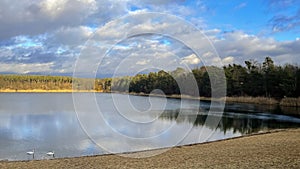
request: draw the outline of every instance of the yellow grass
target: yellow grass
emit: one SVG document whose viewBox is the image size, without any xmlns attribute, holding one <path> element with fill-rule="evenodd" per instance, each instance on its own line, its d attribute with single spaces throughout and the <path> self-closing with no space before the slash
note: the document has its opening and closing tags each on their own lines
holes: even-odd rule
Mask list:
<svg viewBox="0 0 300 169">
<path fill-rule="evenodd" d="M 51 90 L 37 89 L 25 90 L 21 90 L 5 89 L 6 90 L 1 89 L 0 92 L 1 93 L 64 93 L 81 92 L 98 92 L 100 91 L 92 90 L 74 90 L 70 89 L 56 90 Z"/>
<path fill-rule="evenodd" d="M 277 100 L 273 98 L 261 97 L 226 97 L 226 102 L 233 102 L 246 103 L 263 104 L 270 105 L 279 104 L 279 100 L 278 102 Z"/>
<path fill-rule="evenodd" d="M 280 102 L 281 107 L 282 106 L 286 106 L 295 107 L 300 106 L 300 97 L 296 98 L 291 98 L 285 97 L 287 98 L 283 98 Z"/>
</svg>

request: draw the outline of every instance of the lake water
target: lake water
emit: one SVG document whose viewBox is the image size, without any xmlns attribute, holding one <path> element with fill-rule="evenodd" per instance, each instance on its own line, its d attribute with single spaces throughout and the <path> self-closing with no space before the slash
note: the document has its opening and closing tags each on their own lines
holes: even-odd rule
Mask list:
<svg viewBox="0 0 300 169">
<path fill-rule="evenodd" d="M 35 159 L 51 159 L 45 154 L 49 151 L 54 151 L 56 157 L 69 157 L 111 153 L 138 151 L 156 148 L 166 147 L 224 139 L 273 129 L 290 128 L 300 127 L 299 109 L 293 108 L 281 109 L 277 107 L 262 106 L 247 104 L 227 104 L 224 113 L 218 112 L 209 116 L 210 120 L 219 122 L 217 126 L 213 123 L 207 123 L 209 110 L 215 109 L 215 111 L 220 110 L 216 107 L 210 108 L 210 102 L 202 102 L 191 100 L 168 99 L 155 97 L 149 101 L 149 97 L 134 96 L 115 94 L 94 94 L 80 93 L 76 94 L 83 98 L 82 106 L 87 112 L 82 112 L 78 105 L 75 105 L 78 114 L 76 114 L 72 98 L 72 94 L 54 93 L 41 93 L 37 94 L 29 93 L 0 93 L 0 160 L 31 160 L 32 156 L 27 155 L 26 152 L 35 149 Z M 90 109 L 90 102 L 84 102 L 85 98 L 94 97 L 98 107 L 97 111 Z M 125 100 L 129 98 L 130 104 Z"/>
</svg>

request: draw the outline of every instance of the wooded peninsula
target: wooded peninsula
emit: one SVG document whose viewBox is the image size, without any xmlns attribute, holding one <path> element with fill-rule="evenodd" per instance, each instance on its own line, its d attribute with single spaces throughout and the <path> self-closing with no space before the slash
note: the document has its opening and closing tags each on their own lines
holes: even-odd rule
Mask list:
<svg viewBox="0 0 300 169">
<path fill-rule="evenodd" d="M 64 76 L 49 76 L 27 75 L 0 75 L 0 92 L 62 92 L 82 91 L 85 92 L 91 91 L 100 92 L 120 92 L 140 94 L 145 95 L 149 94 L 155 89 L 159 89 L 169 96 L 184 95 L 192 96 L 211 97 L 211 82 L 209 77 L 213 75 L 221 70 L 225 73 L 227 85 L 227 95 L 229 98 L 238 98 L 231 101 L 246 102 L 255 102 L 250 100 L 256 97 L 256 102 L 263 103 L 272 101 L 290 106 L 300 106 L 300 70 L 298 66 L 287 64 L 283 66 L 275 65 L 273 61 L 270 57 L 266 57 L 263 63 L 259 63 L 253 60 L 245 61 L 245 66 L 234 64 L 222 67 L 209 66 L 196 68 L 189 72 L 181 68 L 168 72 L 162 70 L 158 72 L 151 72 L 148 74 L 138 74 L 134 76 L 129 76 L 114 78 L 98 78 L 94 79 L 88 78 L 76 78 Z M 193 89 L 180 90 L 177 82 L 185 80 L 192 76 L 195 79 L 197 84 L 199 93 L 195 94 Z"/>
</svg>

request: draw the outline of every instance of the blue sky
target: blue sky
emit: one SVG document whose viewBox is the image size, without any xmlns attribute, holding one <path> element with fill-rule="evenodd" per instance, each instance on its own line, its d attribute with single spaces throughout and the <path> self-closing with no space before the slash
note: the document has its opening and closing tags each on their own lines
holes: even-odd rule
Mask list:
<svg viewBox="0 0 300 169">
<path fill-rule="evenodd" d="M 270 56 L 276 63 L 283 65 L 289 63 L 300 65 L 300 1 L 294 0 L 228 0 L 224 1 L 210 0 L 141 0 L 137 1 L 129 0 L 29 0 L 13 0 L 9 1 L 0 1 L 0 73 L 32 73 L 45 74 L 72 75 L 77 63 L 83 59 L 84 66 L 94 67 L 95 71 L 104 76 L 111 75 L 121 63 L 126 63 L 127 71 L 123 69 L 124 73 L 131 74 L 155 67 L 161 67 L 167 70 L 173 69 L 177 66 L 186 66 L 192 68 L 204 65 L 215 65 L 218 60 L 226 65 L 234 63 L 243 64 L 245 60 L 253 59 L 261 63 L 266 56 Z M 142 13 L 153 12 L 178 17 L 177 20 L 156 18 L 149 19 Z M 84 50 L 88 41 L 97 41 L 98 47 L 98 53 L 93 56 L 88 51 Z M 131 34 L 150 31 L 155 32 L 165 32 L 165 34 L 155 34 L 136 37 L 129 37 L 123 33 L 130 30 Z M 201 33 L 205 34 L 217 52 L 218 56 L 213 55 L 214 51 L 209 51 L 207 41 L 203 43 L 196 39 L 201 37 Z M 110 53 L 106 54 L 102 63 L 99 57 L 114 40 L 115 44 Z M 200 31 L 198 32 L 187 32 L 185 26 L 190 23 Z M 177 37 L 189 40 L 189 46 L 179 39 L 168 36 L 174 34 L 181 34 Z M 129 21 L 121 20 L 132 14 L 133 19 Z M 196 55 L 190 46 L 201 52 Z M 184 22 L 179 21 L 181 18 Z"/>
<path fill-rule="evenodd" d="M 300 12 L 299 11 L 300 2 L 298 1 L 287 0 L 277 1 L 266 1 L 260 0 L 252 1 L 254 0 L 245 1 L 230 0 L 226 1 L 218 1 L 220 2 L 208 1 L 209 10 L 208 15 L 204 17 L 207 21 L 210 28 L 218 28 L 224 31 L 229 31 L 242 30 L 246 33 L 252 34 L 265 37 L 272 37 L 278 41 L 295 40 L 299 34 L 299 17 L 295 15 Z M 295 16 L 294 20 L 284 22 L 275 22 L 274 20 L 280 17 L 287 19 Z M 288 24 L 296 22 L 294 26 L 288 29 Z M 277 31 L 274 29 L 282 29 Z"/>
</svg>

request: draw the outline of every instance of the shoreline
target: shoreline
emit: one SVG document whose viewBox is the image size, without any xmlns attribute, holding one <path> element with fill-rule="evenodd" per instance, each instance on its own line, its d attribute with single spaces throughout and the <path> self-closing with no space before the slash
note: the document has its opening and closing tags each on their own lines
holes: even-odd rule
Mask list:
<svg viewBox="0 0 300 169">
<path fill-rule="evenodd" d="M 115 92 L 116 91 L 108 92 L 92 90 L 75 90 L 71 89 L 55 90 L 35 89 L 27 90 L 22 90 L 4 89 L 0 89 L 0 93 L 74 93 L 110 93 L 127 94 L 137 96 L 146 96 L 159 97 L 163 97 L 177 99 L 188 99 L 192 100 L 209 101 L 219 101 L 229 103 L 246 103 L 250 104 L 269 105 L 275 105 L 287 107 L 300 107 L 300 97 L 296 98 L 290 98 L 286 97 L 279 100 L 274 98 L 260 97 L 249 97 L 245 96 L 231 97 L 226 96 L 226 97 L 219 98 L 199 97 L 195 97 L 187 95 L 163 95 L 155 94 L 137 93 Z"/>
<path fill-rule="evenodd" d="M 263 131 L 255 133 L 248 134 L 234 137 L 223 139 L 211 141 L 199 143 L 194 143 L 182 145 L 177 145 L 173 147 L 165 147 L 153 149 L 136 151 L 128 152 L 124 152 L 112 154 L 111 153 L 105 154 L 92 155 L 80 156 L 70 157 L 66 157 L 43 159 L 23 160 L 8 160 L 6 159 L 0 160 L 0 164 L 2 162 L 14 163 L 15 162 L 26 162 L 35 161 L 54 160 L 72 159 L 81 158 L 97 157 L 110 156 L 125 156 L 126 158 L 127 154 L 129 158 L 131 158 L 130 155 L 133 155 L 135 159 L 136 158 L 140 158 L 139 155 L 147 154 L 151 154 L 153 152 L 157 152 L 171 149 L 176 148 L 188 147 L 193 146 L 208 144 L 212 144 L 214 143 L 221 142 L 229 140 L 233 140 L 237 139 L 250 137 L 253 136 L 269 134 L 280 132 L 284 132 L 290 130 L 296 130 L 299 128 L 289 128 L 285 129 L 274 129 L 267 131 Z"/>
<path fill-rule="evenodd" d="M 178 99 L 188 99 L 192 100 L 209 101 L 219 101 L 229 103 L 246 103 L 250 104 L 267 105 L 275 105 L 289 107 L 300 107 L 300 97 L 296 98 L 288 98 L 288 97 L 278 100 L 274 98 L 260 97 L 249 97 L 245 96 L 231 97 L 228 96 L 220 98 L 199 97 L 195 97 L 187 95 L 161 95 L 155 94 L 135 93 L 119 93 L 122 94 L 128 94 L 138 96 L 145 96 L 162 97 Z M 118 93 L 120 92 L 115 92 Z"/>
<path fill-rule="evenodd" d="M 0 93 L 70 93 L 77 92 L 75 93 L 80 92 L 80 93 L 91 92 L 95 92 L 100 93 L 100 92 L 93 90 L 74 90 L 70 89 L 56 90 L 50 90 L 38 89 L 22 90 L 4 89 L 6 90 L 1 89 L 3 90 L 0 89 Z"/>
<path fill-rule="evenodd" d="M 60 168 L 80 168 L 84 167 L 91 168 L 95 168 L 99 167 L 104 168 L 118 167 L 139 168 L 147 166 L 157 168 L 184 168 L 205 168 L 215 166 L 212 168 L 245 168 L 249 167 L 251 168 L 280 167 L 296 168 L 300 167 L 299 161 L 300 145 L 299 139 L 300 137 L 300 128 L 296 129 L 287 129 L 275 130 L 232 138 L 223 140 L 187 145 L 173 147 L 166 152 L 158 155 L 146 158 L 128 158 L 117 155 L 108 154 L 106 155 L 100 155 L 79 157 L 63 158 L 47 160 L 17 161 L 0 161 L 0 168 L 51 168 L 55 167 Z M 152 153 L 158 150 L 148 150 L 148 151 L 129 153 L 124 154 L 134 154 L 137 156 L 141 156 L 145 153 Z"/>
</svg>

